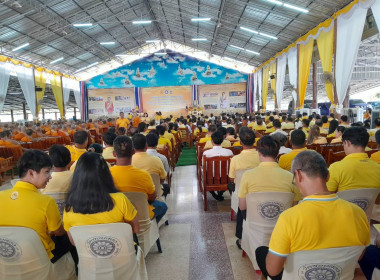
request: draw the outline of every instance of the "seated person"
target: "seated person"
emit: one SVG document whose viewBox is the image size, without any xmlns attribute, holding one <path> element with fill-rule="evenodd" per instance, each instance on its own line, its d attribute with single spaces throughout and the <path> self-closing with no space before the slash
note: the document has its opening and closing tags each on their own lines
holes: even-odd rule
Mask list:
<svg viewBox="0 0 380 280">
<path fill-rule="evenodd" d="M 146 129 L 147 131 L 147 127 L 146 123 L 142 122 L 138 125 L 137 129 L 139 134 L 140 133 L 144 135 L 147 135 Z"/>
<path fill-rule="evenodd" d="M 44 189 L 41 190 L 41 193 L 66 192 L 68 192 L 71 186 L 73 176 L 73 172 L 68 169 L 68 165 L 70 164 L 71 160 L 71 155 L 69 150 L 65 147 L 61 145 L 52 145 L 49 150 L 49 155 L 53 165 L 51 176 L 51 178 Z"/>
<path fill-rule="evenodd" d="M 207 133 L 208 131 L 206 127 L 204 127 L 204 122 L 200 121 L 197 121 L 197 127 L 195 128 L 193 133 L 194 137 L 197 137 L 198 133 L 202 132 Z"/>
<path fill-rule="evenodd" d="M 328 134 L 328 130 L 324 128 L 323 127 L 323 123 L 321 119 L 317 119 L 315 123 L 316 126 L 320 127 L 319 128 L 320 134 L 326 134 L 326 135 Z M 311 125 L 310 131 L 311 129 L 314 125 Z"/>
<path fill-rule="evenodd" d="M 137 168 L 145 170 L 151 174 L 155 174 L 159 176 L 162 182 L 164 181 L 167 175 L 162 162 L 158 157 L 150 155 L 146 152 L 148 148 L 146 138 L 143 134 L 137 134 L 132 137 L 132 141 L 135 153 L 132 157 L 132 165 Z"/>
<path fill-rule="evenodd" d="M 280 146 L 279 153 L 279 155 L 291 153 L 292 149 L 285 147 L 286 142 L 287 144 L 288 138 L 288 137 L 280 133 L 277 133 L 271 136 L 274 140 L 278 142 Z"/>
<path fill-rule="evenodd" d="M 118 136 L 114 142 L 114 154 L 116 158 L 116 164 L 112 167 L 110 169 L 115 186 L 120 192 L 142 192 L 146 194 L 149 203 L 148 206 L 151 220 L 156 217 L 157 224 L 165 214 L 167 210 L 167 206 L 164 202 L 156 200 L 155 186 L 150 175 L 147 171 L 137 168 L 131 165 L 132 159 L 134 152 L 132 141 L 128 136 Z"/>
<path fill-rule="evenodd" d="M 232 127 L 227 127 L 226 129 L 227 131 L 226 140 L 231 141 L 229 142 L 234 141 L 239 141 L 239 139 L 235 132 L 235 129 Z"/>
<path fill-rule="evenodd" d="M 164 127 L 165 131 L 163 137 L 169 140 L 171 144 L 173 141 L 173 145 L 177 144 L 176 143 L 176 140 L 174 135 L 170 132 L 169 131 L 169 125 L 167 123 L 163 123 L 162 126 Z"/>
<path fill-rule="evenodd" d="M 166 130 L 164 126 L 162 125 L 158 125 L 157 127 L 156 125 L 156 130 L 159 134 L 159 144 L 162 145 L 167 145 L 169 149 L 169 152 L 173 151 L 172 150 L 172 146 L 171 142 L 168 138 L 164 137 L 165 132 Z"/>
<path fill-rule="evenodd" d="M 110 172 L 104 159 L 98 153 L 85 153 L 78 161 L 78 165 L 74 173 L 72 186 L 67 196 L 65 210 L 63 216 L 65 230 L 67 231 L 73 245 L 74 243 L 69 233 L 70 227 L 77 226 L 114 223 L 127 223 L 131 225 L 133 233 L 139 233 L 139 223 L 136 216 L 138 212 L 127 197 L 116 189 Z"/>
<path fill-rule="evenodd" d="M 156 120 L 151 120 L 149 123 L 149 125 L 147 129 L 150 130 L 155 129 L 156 128 L 155 121 Z"/>
<path fill-rule="evenodd" d="M 372 160 L 378 163 L 379 165 L 380 163 L 380 151 L 376 152 L 371 155 L 371 160 Z M 375 134 L 376 141 L 378 145 L 378 150 L 380 147 L 380 130 L 378 130 Z"/>
<path fill-rule="evenodd" d="M 64 229 L 58 208 L 55 200 L 51 197 L 38 192 L 45 187 L 51 177 L 50 173 L 52 166 L 52 162 L 48 155 L 42 151 L 38 150 L 28 150 L 23 154 L 18 163 L 18 167 L 20 180 L 11 189 L 0 192 L 0 226 L 14 226 L 31 228 L 38 234 L 49 258 L 53 264 L 73 248 L 68 238 Z"/>
<path fill-rule="evenodd" d="M 329 191 L 334 192 L 362 188 L 380 188 L 380 165 L 369 159 L 368 154 L 364 152 L 368 143 L 369 135 L 367 131 L 364 127 L 351 127 L 346 128 L 342 136 L 344 150 L 347 156 L 342 160 L 331 164 L 329 168 L 330 176 L 327 185 Z"/>
<path fill-rule="evenodd" d="M 338 198 L 337 194 L 330 194 L 326 186 L 328 180 L 329 174 L 325 161 L 321 155 L 314 151 L 303 151 L 295 157 L 292 167 L 292 171 L 297 185 L 304 198 L 301 203 L 288 209 L 281 213 L 270 238 L 269 248 L 263 246 L 256 249 L 256 256 L 257 262 L 264 277 L 269 277 L 274 280 L 281 279 L 284 266 L 288 255 L 300 251 L 356 246 L 367 246 L 370 241 L 369 225 L 365 212 L 354 204 Z M 318 217 L 316 220 L 309 217 Z M 353 280 L 354 275 L 350 276 Z"/>
<path fill-rule="evenodd" d="M 375 268 L 380 269 L 380 234 L 377 234 L 375 241 L 375 245 L 371 245 L 366 248 L 364 256 L 359 260 L 359 264 L 362 271 L 366 278 L 367 279 L 375 279 L 373 278 L 372 278 L 373 272 Z"/>
<path fill-rule="evenodd" d="M 262 119 L 260 118 L 262 117 L 258 117 L 257 119 L 256 117 L 256 124 L 252 126 L 253 131 L 254 130 L 261 131 L 266 131 L 267 128 L 266 127 Z"/>
<path fill-rule="evenodd" d="M 319 126 L 315 125 L 311 127 L 307 141 L 307 144 L 325 144 L 327 143 L 327 139 L 325 137 L 321 137 L 320 134 L 320 130 Z"/>
<path fill-rule="evenodd" d="M 77 161 L 81 155 L 87 151 L 86 149 L 88 144 L 88 135 L 87 131 L 79 130 L 74 133 L 74 145 L 67 145 L 66 148 L 68 148 L 71 154 L 71 160 L 73 161 Z"/>
<path fill-rule="evenodd" d="M 19 143 L 18 142 L 14 140 L 9 138 L 8 135 L 9 131 L 2 131 L 4 132 L 0 132 L 0 146 L 11 147 L 21 147 Z"/>
<path fill-rule="evenodd" d="M 19 141 L 24 142 L 35 142 L 39 140 L 37 139 L 36 139 L 33 137 L 34 131 L 31 129 L 27 129 L 26 132 L 26 136 L 25 136 Z"/>
<path fill-rule="evenodd" d="M 246 201 L 246 197 L 249 193 L 264 192 L 291 192 L 295 194 L 294 201 L 298 201 L 301 200 L 301 196 L 296 186 L 292 183 L 293 175 L 289 172 L 279 167 L 277 163 L 277 157 L 280 146 L 271 136 L 264 136 L 257 142 L 257 150 L 260 163 L 259 165 L 251 170 L 246 171 L 243 175 L 240 184 L 238 196 L 239 198 L 239 207 L 242 216 L 245 220 L 247 206 Z M 236 231 L 236 235 L 240 240 L 242 237 L 242 230 L 243 220 L 237 220 Z M 240 243 L 239 239 L 236 244 Z"/>
<path fill-rule="evenodd" d="M 231 150 L 223 148 L 222 145 L 223 140 L 224 142 L 224 136 L 222 131 L 218 130 L 211 135 L 212 139 L 211 141 L 213 146 L 212 149 L 203 152 L 203 156 L 208 157 L 212 157 L 223 156 L 221 157 L 229 156 L 233 156 L 233 154 Z M 224 200 L 224 199 L 223 195 L 224 191 L 218 191 L 218 194 L 214 193 L 216 192 L 211 192 L 212 196 L 217 200 L 220 201 Z"/>
<path fill-rule="evenodd" d="M 222 132 L 223 136 L 223 140 L 221 144 L 221 147 L 226 148 L 231 147 L 231 143 L 230 141 L 226 139 L 227 133 L 227 129 L 224 127 L 221 126 L 217 128 L 217 132 L 218 131 Z M 207 141 L 204 147 L 205 150 L 213 148 L 212 140 L 208 140 L 210 141 Z"/>
<path fill-rule="evenodd" d="M 216 125 L 213 124 L 209 126 L 208 131 L 205 137 L 200 139 L 199 142 L 200 143 L 205 143 L 211 140 L 211 136 L 217 129 Z"/>
<path fill-rule="evenodd" d="M 294 125 L 292 117 L 288 116 L 290 117 L 287 117 L 285 122 L 282 122 L 281 128 L 284 129 L 295 129 L 295 125 Z"/>
<path fill-rule="evenodd" d="M 114 149 L 113 146 L 113 142 L 116 138 L 117 137 L 116 134 L 110 132 L 106 132 L 103 136 L 103 142 L 105 147 L 102 154 L 105 160 L 106 159 L 115 159 L 115 157 L 113 154 Z"/>
<path fill-rule="evenodd" d="M 327 138 L 331 138 L 335 137 L 335 133 L 338 126 L 339 126 L 339 122 L 337 120 L 333 119 L 330 123 L 328 133 Z"/>
<path fill-rule="evenodd" d="M 146 151 L 149 155 L 158 157 L 161 161 L 167 174 L 171 173 L 170 172 L 170 167 L 168 161 L 168 159 L 164 155 L 157 152 L 158 138 L 158 136 L 157 135 L 153 133 L 150 133 L 146 135 L 147 149 Z"/>
<path fill-rule="evenodd" d="M 301 130 L 298 129 L 293 131 L 290 138 L 292 146 L 292 150 L 291 152 L 281 156 L 279 159 L 279 166 L 284 169 L 289 171 L 291 170 L 292 162 L 296 155 L 303 151 L 307 149 L 305 146 L 305 133 Z"/>
<path fill-rule="evenodd" d="M 350 125 L 348 121 L 348 116 L 344 115 L 343 116 L 342 114 L 341 119 L 340 125 L 346 127 L 350 127 Z"/>
<path fill-rule="evenodd" d="M 331 140 L 331 144 L 337 143 L 341 143 L 342 141 L 342 136 L 345 130 L 345 127 L 343 126 L 338 126 L 335 131 L 335 138 Z"/>
<path fill-rule="evenodd" d="M 275 129 L 275 131 L 269 134 L 272 135 L 276 133 L 281 133 L 286 136 L 288 136 L 288 133 L 282 130 L 281 127 L 281 122 L 278 120 L 274 120 L 273 122 L 273 126 Z"/>
<path fill-rule="evenodd" d="M 322 128 L 327 129 L 329 128 L 328 117 L 329 116 L 323 115 L 321 119 L 322 121 Z"/>
<path fill-rule="evenodd" d="M 117 136 L 127 135 L 126 134 L 126 128 L 122 127 L 119 127 L 117 130 Z"/>
</svg>

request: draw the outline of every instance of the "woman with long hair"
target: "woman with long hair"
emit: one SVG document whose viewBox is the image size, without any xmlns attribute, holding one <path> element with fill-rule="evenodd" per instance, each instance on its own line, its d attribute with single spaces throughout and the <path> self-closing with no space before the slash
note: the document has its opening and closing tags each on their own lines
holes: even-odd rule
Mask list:
<svg viewBox="0 0 380 280">
<path fill-rule="evenodd" d="M 320 134 L 320 130 L 319 126 L 315 125 L 313 125 L 310 130 L 309 135 L 307 140 L 307 144 L 325 144 L 327 143 L 327 139 L 325 137 L 321 137 Z"/>
<path fill-rule="evenodd" d="M 334 119 L 330 121 L 329 130 L 328 129 L 328 134 L 327 138 L 331 137 L 335 137 L 335 132 L 337 128 L 339 125 L 339 124 L 338 120 Z"/>
<path fill-rule="evenodd" d="M 330 142 L 333 143 L 341 143 L 342 141 L 342 137 L 344 130 L 345 132 L 345 127 L 343 126 L 338 126 L 335 132 L 335 138 Z"/>
<path fill-rule="evenodd" d="M 65 210 L 63 216 L 65 230 L 67 231 L 71 241 L 73 244 L 69 231 L 71 227 L 76 226 L 100 224 L 125 222 L 131 225 L 133 233 L 139 232 L 139 223 L 136 217 L 137 211 L 125 195 L 118 192 L 114 185 L 113 179 L 108 166 L 105 160 L 100 154 L 86 152 L 79 159 L 74 173 L 71 188 L 67 196 Z"/>
</svg>

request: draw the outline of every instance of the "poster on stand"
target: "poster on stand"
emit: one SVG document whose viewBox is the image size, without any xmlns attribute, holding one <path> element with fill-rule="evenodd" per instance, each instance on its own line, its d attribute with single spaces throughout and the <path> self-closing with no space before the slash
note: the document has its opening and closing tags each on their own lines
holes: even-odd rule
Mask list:
<svg viewBox="0 0 380 280">
<path fill-rule="evenodd" d="M 199 86 L 199 101 L 200 105 L 203 109 L 205 114 L 209 115 L 211 113 L 215 114 L 228 113 L 246 113 L 246 83 L 236 83 L 234 84 L 206 85 Z"/>
<path fill-rule="evenodd" d="M 163 117 L 167 117 L 171 115 L 178 117 L 182 115 L 186 117 L 187 113 L 186 106 L 190 106 L 188 105 L 191 104 L 191 86 L 170 86 L 166 87 L 158 87 L 142 88 L 142 95 L 143 111 L 148 113 L 149 116 L 154 116 L 156 112 L 161 112 Z"/>
<path fill-rule="evenodd" d="M 118 117 L 121 112 L 127 113 L 131 111 L 136 107 L 135 103 L 134 88 L 125 88 L 121 89 L 104 89 L 88 90 L 88 111 L 90 119 L 95 119 L 101 117 Z"/>
</svg>

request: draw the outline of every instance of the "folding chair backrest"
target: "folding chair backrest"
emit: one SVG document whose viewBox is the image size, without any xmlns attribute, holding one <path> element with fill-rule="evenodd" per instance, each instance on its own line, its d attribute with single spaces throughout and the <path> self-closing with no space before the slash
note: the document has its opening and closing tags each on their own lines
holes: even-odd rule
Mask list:
<svg viewBox="0 0 380 280">
<path fill-rule="evenodd" d="M 252 169 L 240 169 L 242 170 L 237 170 L 235 173 L 235 192 L 238 193 L 240 185 L 240 184 L 243 174 L 247 171 Z"/>
<path fill-rule="evenodd" d="M 83 226 L 78 226 L 70 228 L 70 232 L 76 246 L 79 258 L 79 279 L 135 279 L 138 272 L 138 264 L 136 258 L 132 230 L 131 226 L 126 223 L 112 223 L 108 224 L 103 224 Z"/>
<path fill-rule="evenodd" d="M 56 201 L 61 217 L 63 216 L 63 212 L 65 207 L 66 197 L 67 199 L 68 192 L 51 192 L 49 193 L 45 192 L 44 195 L 47 195 L 51 197 Z"/>
<path fill-rule="evenodd" d="M 294 199 L 294 194 L 289 192 L 258 192 L 254 193 L 249 193 L 246 198 L 247 206 L 247 222 L 252 222 L 258 225 L 267 226 L 274 226 L 275 225 L 280 214 L 287 209 L 291 207 Z"/>
<path fill-rule="evenodd" d="M 148 203 L 147 198 L 145 194 L 141 192 L 124 192 L 124 193 L 130 201 L 135 207 L 137 211 L 137 219 L 140 221 L 145 221 L 150 220 L 148 207 Z"/>
<path fill-rule="evenodd" d="M 375 202 L 380 190 L 379 188 L 360 188 L 356 189 L 348 190 L 337 192 L 338 197 L 355 204 L 365 211 L 366 215 L 370 219 L 374 205 Z"/>
<path fill-rule="evenodd" d="M 38 235 L 33 229 L 22 227 L 0 227 L 0 279 L 14 280 L 27 279 L 55 279 L 59 280 L 68 279 L 75 279 L 75 269 L 73 260 L 66 255 L 53 265 L 50 260 L 42 243 Z"/>
<path fill-rule="evenodd" d="M 161 198 L 162 194 L 162 190 L 161 185 L 160 178 L 158 174 L 150 174 L 151 177 L 155 186 L 155 190 L 157 197 L 157 199 Z"/>
<path fill-rule="evenodd" d="M 356 265 L 359 258 L 365 247 L 363 246 L 353 246 L 349 247 L 333 248 L 316 250 L 302 251 L 296 252 L 291 254 L 287 257 L 282 278 L 283 280 L 306 279 L 328 279 L 351 280 L 353 279 Z"/>
</svg>

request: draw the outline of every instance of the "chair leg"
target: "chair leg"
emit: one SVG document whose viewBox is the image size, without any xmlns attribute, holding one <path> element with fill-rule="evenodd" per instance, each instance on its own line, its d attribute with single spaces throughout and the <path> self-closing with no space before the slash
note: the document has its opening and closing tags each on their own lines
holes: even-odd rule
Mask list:
<svg viewBox="0 0 380 280">
<path fill-rule="evenodd" d="M 234 214 L 235 214 L 234 210 L 231 209 L 231 221 L 235 220 L 234 219 Z"/>
<path fill-rule="evenodd" d="M 161 246 L 159 237 L 156 241 L 156 243 L 159 253 L 162 253 L 162 249 Z"/>
</svg>

